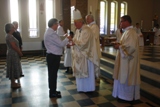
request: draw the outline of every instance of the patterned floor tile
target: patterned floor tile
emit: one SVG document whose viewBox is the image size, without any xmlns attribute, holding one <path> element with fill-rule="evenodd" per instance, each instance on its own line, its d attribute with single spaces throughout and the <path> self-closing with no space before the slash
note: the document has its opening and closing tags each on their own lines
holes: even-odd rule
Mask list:
<svg viewBox="0 0 160 107">
<path fill-rule="evenodd" d="M 96 82 L 96 91 L 94 92 L 87 93 L 77 92 L 75 78 L 72 74 L 67 74 L 65 73 L 65 69 L 60 69 L 58 72 L 58 82 L 57 87 L 60 92 L 61 90 L 62 98 L 54 98 L 50 99 L 48 93 L 48 75 L 45 57 L 39 56 L 24 56 L 26 57 L 22 57 L 21 61 L 23 72 L 25 76 L 20 79 L 21 84 L 21 88 L 19 89 L 14 90 L 10 88 L 10 82 L 8 78 L 6 78 L 6 62 L 5 58 L 1 58 L 0 61 L 0 107 L 158 107 L 158 105 L 157 105 L 151 101 L 143 97 L 139 100 L 133 103 L 118 103 L 116 99 L 112 97 L 112 90 L 113 86 L 112 82 L 109 81 L 103 78 L 100 78 L 100 82 Z M 157 48 L 152 49 L 148 47 L 142 49 L 147 53 L 142 54 L 141 58 L 148 61 L 153 62 L 151 63 L 156 62 L 156 64 L 160 63 L 160 51 L 156 52 L 156 54 L 153 59 L 153 56 L 149 53 L 155 49 L 159 50 L 160 47 L 155 47 Z"/>
</svg>

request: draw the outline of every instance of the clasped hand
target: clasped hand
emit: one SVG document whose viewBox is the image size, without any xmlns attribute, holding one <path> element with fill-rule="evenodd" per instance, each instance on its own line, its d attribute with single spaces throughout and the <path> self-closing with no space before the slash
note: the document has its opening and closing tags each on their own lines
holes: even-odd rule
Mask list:
<svg viewBox="0 0 160 107">
<path fill-rule="evenodd" d="M 120 43 L 116 42 L 112 43 L 115 49 L 119 49 Z"/>
</svg>

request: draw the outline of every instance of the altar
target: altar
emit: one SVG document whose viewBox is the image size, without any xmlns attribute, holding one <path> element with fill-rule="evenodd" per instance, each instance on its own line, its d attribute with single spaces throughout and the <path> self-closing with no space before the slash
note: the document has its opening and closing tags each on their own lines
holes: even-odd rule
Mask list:
<svg viewBox="0 0 160 107">
<path fill-rule="evenodd" d="M 115 37 L 104 36 L 100 36 L 100 42 L 102 47 L 107 46 L 113 45 L 111 44 L 113 43 L 111 42 L 116 41 L 117 38 Z"/>
</svg>

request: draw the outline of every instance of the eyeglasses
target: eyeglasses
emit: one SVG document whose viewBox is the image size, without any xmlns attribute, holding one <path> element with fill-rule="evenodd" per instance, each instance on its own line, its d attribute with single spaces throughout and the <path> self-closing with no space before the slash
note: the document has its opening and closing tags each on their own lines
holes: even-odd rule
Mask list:
<svg viewBox="0 0 160 107">
<path fill-rule="evenodd" d="M 55 23 L 55 25 L 59 25 L 59 23 Z"/>
<path fill-rule="evenodd" d="M 127 20 L 122 20 L 119 22 L 125 22 Z"/>
</svg>

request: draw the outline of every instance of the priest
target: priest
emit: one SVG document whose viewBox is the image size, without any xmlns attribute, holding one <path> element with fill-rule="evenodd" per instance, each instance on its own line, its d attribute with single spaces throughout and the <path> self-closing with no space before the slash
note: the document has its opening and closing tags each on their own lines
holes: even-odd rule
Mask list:
<svg viewBox="0 0 160 107">
<path fill-rule="evenodd" d="M 96 50 L 98 55 L 99 61 L 99 72 L 97 72 L 96 77 L 96 78 L 99 82 L 100 70 L 100 63 L 101 53 L 100 40 L 100 31 L 98 26 L 94 20 L 94 19 L 93 15 L 90 14 L 86 16 L 86 21 L 88 25 L 92 31 L 93 32 L 96 43 L 96 48 L 94 48 L 98 50 Z"/>
<path fill-rule="evenodd" d="M 115 50 L 116 48 L 118 53 L 117 53 L 115 62 L 113 75 L 114 81 L 113 91 L 112 95 L 117 98 L 118 96 L 118 101 L 121 102 L 126 102 L 135 100 L 140 99 L 140 69 L 139 54 L 138 37 L 136 32 L 131 24 L 132 22 L 131 17 L 128 15 L 126 15 L 121 17 L 120 25 L 124 32 L 120 40 L 120 43 L 116 43 L 114 46 Z"/>
</svg>

